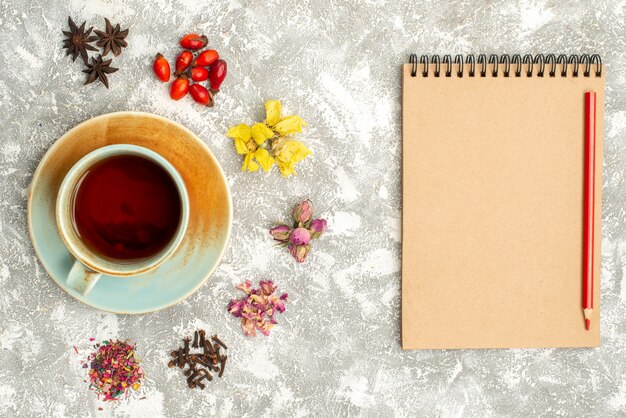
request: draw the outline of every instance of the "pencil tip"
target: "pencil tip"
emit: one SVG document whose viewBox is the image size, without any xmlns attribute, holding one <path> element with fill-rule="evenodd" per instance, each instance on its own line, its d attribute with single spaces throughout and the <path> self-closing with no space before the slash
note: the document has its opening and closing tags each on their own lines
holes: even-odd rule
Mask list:
<svg viewBox="0 0 626 418">
<path fill-rule="evenodd" d="M 590 319 L 585 319 L 585 322 L 586 330 L 589 330 L 590 328 Z"/>
</svg>

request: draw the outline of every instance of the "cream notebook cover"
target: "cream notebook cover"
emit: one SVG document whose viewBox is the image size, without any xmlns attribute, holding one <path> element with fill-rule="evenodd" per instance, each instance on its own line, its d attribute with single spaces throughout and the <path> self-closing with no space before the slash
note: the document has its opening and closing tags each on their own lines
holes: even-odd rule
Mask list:
<svg viewBox="0 0 626 418">
<path fill-rule="evenodd" d="M 450 58 L 426 57 L 403 66 L 403 158 L 402 345 L 404 349 L 505 348 L 512 347 L 592 347 L 600 345 L 600 263 L 603 129 L 604 125 L 604 70 L 598 56 L 560 57 L 542 55 L 521 60 L 519 56 Z M 594 306 L 591 331 L 585 330 L 582 308 L 584 97 L 586 91 L 597 92 L 595 220 L 595 265 Z"/>
</svg>

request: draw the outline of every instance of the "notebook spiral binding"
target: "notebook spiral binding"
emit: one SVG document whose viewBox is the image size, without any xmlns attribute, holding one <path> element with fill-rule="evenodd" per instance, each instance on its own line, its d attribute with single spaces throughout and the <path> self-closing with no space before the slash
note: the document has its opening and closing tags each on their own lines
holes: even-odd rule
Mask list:
<svg viewBox="0 0 626 418">
<path fill-rule="evenodd" d="M 442 72 L 442 64 L 445 68 L 444 73 L 445 77 L 451 77 L 453 64 L 458 65 L 456 77 L 464 77 L 464 65 L 468 67 L 467 76 L 476 77 L 476 66 L 480 65 L 480 69 L 478 73 L 480 77 L 487 77 L 487 64 L 494 65 L 490 73 L 491 77 L 499 77 L 499 65 L 504 65 L 503 77 L 511 77 L 511 66 L 515 67 L 513 77 L 521 77 L 523 71 L 528 78 L 532 76 L 537 65 L 536 76 L 543 77 L 547 65 L 549 66 L 548 77 L 556 77 L 557 65 L 561 64 L 560 77 L 567 77 L 568 64 L 573 64 L 572 77 L 578 77 L 580 65 L 584 65 L 583 76 L 590 77 L 592 66 L 595 66 L 594 71 L 596 77 L 600 77 L 602 73 L 602 61 L 598 54 L 567 55 L 543 54 L 534 55 L 526 54 L 522 57 L 519 53 L 512 55 L 506 54 L 501 55 L 491 54 L 488 59 L 486 54 L 475 55 L 471 54 L 464 57 L 460 54 L 455 55 L 454 59 L 448 54 L 442 56 L 436 55 L 421 55 L 418 62 L 418 54 L 411 54 L 409 61 L 411 65 L 411 76 L 416 77 L 418 73 L 418 64 L 423 64 L 421 73 L 422 77 L 428 77 L 431 72 L 431 66 L 434 67 L 432 73 L 434 77 L 439 77 Z"/>
</svg>

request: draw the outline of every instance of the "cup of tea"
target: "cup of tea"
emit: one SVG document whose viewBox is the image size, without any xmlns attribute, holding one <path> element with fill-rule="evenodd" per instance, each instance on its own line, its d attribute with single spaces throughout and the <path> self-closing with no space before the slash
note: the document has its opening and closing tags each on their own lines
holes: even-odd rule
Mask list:
<svg viewBox="0 0 626 418">
<path fill-rule="evenodd" d="M 124 278 L 128 278 L 155 269 L 174 253 L 182 241 L 186 231 L 189 217 L 189 200 L 183 179 L 173 165 L 160 155 L 144 147 L 126 144 L 117 144 L 96 149 L 79 160 L 69 171 L 61 184 L 56 203 L 56 221 L 61 238 L 75 259 L 67 279 L 68 287 L 85 296 L 96 284 L 102 274 Z"/>
</svg>

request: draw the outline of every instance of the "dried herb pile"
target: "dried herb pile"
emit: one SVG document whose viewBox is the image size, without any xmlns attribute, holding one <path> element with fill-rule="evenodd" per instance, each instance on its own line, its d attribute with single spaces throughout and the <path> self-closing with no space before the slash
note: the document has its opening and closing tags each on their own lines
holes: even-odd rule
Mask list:
<svg viewBox="0 0 626 418">
<path fill-rule="evenodd" d="M 137 390 L 141 385 L 141 381 L 144 376 L 144 372 L 136 355 L 135 346 L 128 341 L 116 340 L 105 340 L 100 344 L 96 343 L 94 346 L 95 351 L 88 356 L 87 361 L 84 366 L 89 368 L 90 389 L 95 390 L 105 401 L 114 400 L 118 400 L 123 394 L 127 394 L 130 389 Z"/>
<path fill-rule="evenodd" d="M 277 313 L 282 314 L 285 310 L 285 303 L 288 297 L 287 292 L 280 295 L 276 294 L 277 287 L 271 280 L 259 281 L 259 288 L 253 288 L 251 281 L 247 280 L 235 287 L 246 294 L 239 299 L 232 299 L 227 307 L 228 312 L 233 316 L 240 319 L 242 331 L 247 336 L 256 336 L 256 330 L 269 337 L 272 328 L 278 323 L 275 317 Z"/>
<path fill-rule="evenodd" d="M 183 372 L 187 379 L 188 387 L 192 389 L 196 388 L 205 389 L 205 384 L 203 381 L 212 381 L 215 374 L 220 378 L 223 376 L 227 359 L 227 355 L 219 350 L 227 350 L 227 346 L 219 339 L 217 335 L 213 335 L 210 340 L 206 338 L 206 331 L 202 330 L 195 331 L 192 343 L 190 337 L 186 337 L 182 340 L 184 345 L 176 350 L 171 352 L 171 359 L 168 364 L 168 368 L 178 367 L 182 369 L 189 367 Z M 192 353 L 191 348 L 203 350 L 200 352 Z"/>
<path fill-rule="evenodd" d="M 188 33 L 180 39 L 179 44 L 184 50 L 180 52 L 175 62 L 175 79 L 170 86 L 170 98 L 179 101 L 189 93 L 195 102 L 207 107 L 214 107 L 214 96 L 220 91 L 220 87 L 227 74 L 227 64 L 225 60 L 221 59 L 217 50 L 213 49 L 204 49 L 208 43 L 208 37 L 195 33 Z M 171 74 L 170 64 L 163 54 L 158 53 L 153 62 L 153 70 L 158 79 L 163 82 L 169 82 Z M 204 86 L 205 81 L 209 89 Z"/>
<path fill-rule="evenodd" d="M 73 62 L 80 56 L 85 67 L 87 68 L 82 71 L 87 74 L 85 85 L 98 80 L 107 88 L 109 87 L 107 75 L 117 72 L 119 68 L 111 67 L 112 59 L 103 59 L 110 53 L 116 57 L 121 54 L 123 48 L 127 47 L 126 37 L 128 36 L 129 29 L 121 30 L 120 24 L 112 25 L 109 19 L 105 18 L 105 31 L 93 30 L 93 27 L 86 29 L 86 21 L 78 27 L 69 16 L 68 21 L 69 31 L 62 31 L 66 38 L 63 42 L 63 48 L 66 49 L 66 55 L 71 56 Z M 98 51 L 98 49 L 91 44 L 94 43 L 103 50 L 96 57 L 92 56 L 89 62 L 89 51 Z"/>
</svg>

